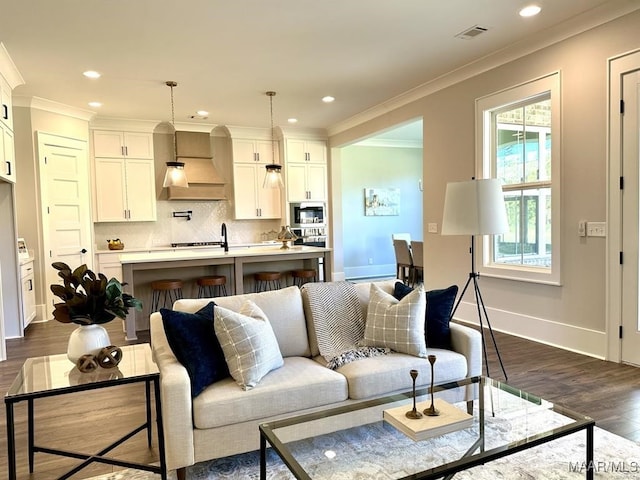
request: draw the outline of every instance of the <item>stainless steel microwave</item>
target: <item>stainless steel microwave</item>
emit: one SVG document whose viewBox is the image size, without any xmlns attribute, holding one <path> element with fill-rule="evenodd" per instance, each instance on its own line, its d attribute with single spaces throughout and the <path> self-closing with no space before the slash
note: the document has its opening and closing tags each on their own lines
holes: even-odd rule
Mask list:
<svg viewBox="0 0 640 480">
<path fill-rule="evenodd" d="M 301 228 L 313 226 L 324 226 L 326 222 L 326 208 L 324 203 L 320 202 L 305 202 L 301 203 L 290 203 L 290 226 L 296 228 Z"/>
</svg>

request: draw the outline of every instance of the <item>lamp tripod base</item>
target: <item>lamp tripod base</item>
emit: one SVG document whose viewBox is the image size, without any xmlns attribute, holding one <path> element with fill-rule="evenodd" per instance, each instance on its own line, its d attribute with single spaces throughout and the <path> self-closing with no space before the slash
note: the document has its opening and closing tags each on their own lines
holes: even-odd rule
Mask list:
<svg viewBox="0 0 640 480">
<path fill-rule="evenodd" d="M 507 381 L 508 377 L 499 351 L 493 331 L 480 290 L 478 282 L 479 273 L 472 271 L 469 276 L 465 285 L 451 313 L 450 319 L 452 319 L 468 287 L 473 283 L 473 287 L 476 303 L 481 335 L 485 366 L 488 378 L 490 374 L 488 359 L 483 315 L 493 344 L 505 381 Z"/>
</svg>

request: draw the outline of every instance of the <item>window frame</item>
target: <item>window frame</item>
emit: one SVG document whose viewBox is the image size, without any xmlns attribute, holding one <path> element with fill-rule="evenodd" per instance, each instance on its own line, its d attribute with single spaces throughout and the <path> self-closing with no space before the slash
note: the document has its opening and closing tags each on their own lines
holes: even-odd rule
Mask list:
<svg viewBox="0 0 640 480">
<path fill-rule="evenodd" d="M 494 263 L 492 258 L 494 241 L 492 235 L 476 237 L 476 250 L 479 254 L 476 259 L 476 269 L 483 276 L 503 278 L 522 281 L 555 285 L 561 285 L 561 220 L 560 216 L 561 194 L 560 189 L 561 177 L 561 79 L 560 70 L 549 74 L 486 96 L 476 99 L 475 105 L 476 125 L 476 178 L 496 178 L 495 139 L 492 117 L 493 112 L 511 106 L 515 108 L 534 102 L 549 93 L 551 107 L 551 173 L 550 183 L 551 195 L 551 268 L 541 267 Z M 523 182 L 517 185 L 530 186 L 531 183 Z"/>
</svg>

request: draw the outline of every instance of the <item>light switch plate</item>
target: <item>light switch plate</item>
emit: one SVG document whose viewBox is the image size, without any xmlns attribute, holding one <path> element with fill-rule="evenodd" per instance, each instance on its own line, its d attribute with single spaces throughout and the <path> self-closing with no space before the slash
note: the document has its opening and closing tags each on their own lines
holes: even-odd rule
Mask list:
<svg viewBox="0 0 640 480">
<path fill-rule="evenodd" d="M 438 224 L 436 223 L 428 223 L 428 233 L 438 233 Z"/>
<path fill-rule="evenodd" d="M 587 236 L 592 237 L 606 237 L 606 222 L 587 222 Z"/>
</svg>

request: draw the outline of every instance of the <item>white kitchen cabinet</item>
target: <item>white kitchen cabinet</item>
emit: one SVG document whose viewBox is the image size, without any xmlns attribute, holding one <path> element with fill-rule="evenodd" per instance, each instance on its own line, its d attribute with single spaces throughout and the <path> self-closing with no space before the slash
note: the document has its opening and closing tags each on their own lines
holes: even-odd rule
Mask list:
<svg viewBox="0 0 640 480">
<path fill-rule="evenodd" d="M 12 90 L 9 84 L 1 74 L 0 76 L 0 123 L 4 124 L 9 130 L 13 131 L 13 123 L 12 100 Z"/>
<path fill-rule="evenodd" d="M 247 163 L 265 165 L 274 163 L 274 149 L 276 160 L 279 155 L 278 142 L 272 144 L 272 140 L 239 138 L 232 141 L 233 159 L 233 163 Z"/>
<path fill-rule="evenodd" d="M 34 284 L 34 260 L 32 258 L 23 262 L 20 267 L 21 274 L 22 302 L 23 324 L 23 331 L 36 317 L 36 300 Z"/>
<path fill-rule="evenodd" d="M 317 163 L 326 164 L 327 160 L 326 149 L 326 142 L 322 140 L 312 140 L 286 139 L 286 161 L 290 163 Z"/>
<path fill-rule="evenodd" d="M 285 153 L 287 197 L 288 202 L 313 201 L 327 201 L 327 174 L 326 145 L 325 141 L 312 140 L 286 139 Z"/>
<path fill-rule="evenodd" d="M 122 158 L 103 158 L 95 157 L 95 194 L 96 222 L 151 221 L 156 221 L 155 177 L 153 160 Z"/>
<path fill-rule="evenodd" d="M 264 166 L 259 164 L 255 165 L 251 164 L 238 163 L 234 165 L 234 193 L 235 215 L 235 219 L 276 219 L 281 218 L 281 193 L 280 189 L 263 188 L 263 183 L 266 172 Z"/>
<path fill-rule="evenodd" d="M 15 183 L 16 179 L 15 156 L 13 132 L 5 125 L 0 124 L 0 178 L 10 182 Z"/>
<path fill-rule="evenodd" d="M 107 279 L 115 278 L 122 283 L 123 280 L 122 267 L 119 257 L 121 251 L 116 251 L 112 253 L 100 253 L 96 255 L 96 260 L 97 268 L 95 272 L 104 274 Z"/>
<path fill-rule="evenodd" d="M 132 132 L 112 130 L 93 130 L 93 140 L 95 183 L 95 217 L 97 222 L 150 221 L 156 221 L 156 208 L 155 173 L 153 154 L 153 134 L 146 132 Z"/>
<path fill-rule="evenodd" d="M 153 137 L 152 133 L 138 132 L 125 132 L 113 131 L 93 130 L 94 157 L 119 157 L 143 159 L 153 159 Z"/>
</svg>

